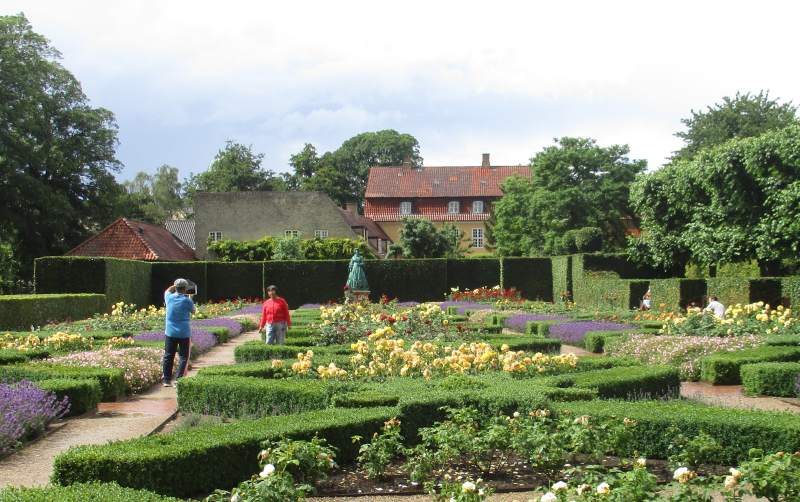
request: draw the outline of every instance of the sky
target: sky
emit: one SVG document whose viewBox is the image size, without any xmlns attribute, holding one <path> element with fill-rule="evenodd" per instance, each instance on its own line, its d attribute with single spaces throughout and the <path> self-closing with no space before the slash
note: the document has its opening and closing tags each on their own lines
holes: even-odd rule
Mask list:
<svg viewBox="0 0 800 502">
<path fill-rule="evenodd" d="M 600 144 L 629 144 L 632 158 L 644 158 L 653 170 L 682 144 L 673 134 L 683 128 L 680 119 L 737 92 L 769 90 L 772 97 L 800 104 L 800 67 L 797 63 L 797 21 L 800 17 L 800 3 L 771 1 L 548 1 L 321 1 L 317 2 L 175 1 L 0 0 L 0 14 L 24 13 L 36 31 L 46 36 L 63 55 L 62 62 L 81 82 L 92 104 L 112 110 L 119 126 L 118 158 L 125 164 L 117 178 L 124 181 L 140 171 L 153 172 L 163 163 L 179 167 L 182 177 L 205 170 L 227 139 L 249 144 L 265 155 L 264 166 L 278 172 L 289 170 L 289 157 L 311 142 L 321 152 L 335 149 L 345 140 L 362 132 L 391 128 L 417 137 L 425 165 L 477 165 L 486 151 L 495 165 L 524 164 L 557 136 L 595 137 Z"/>
</svg>

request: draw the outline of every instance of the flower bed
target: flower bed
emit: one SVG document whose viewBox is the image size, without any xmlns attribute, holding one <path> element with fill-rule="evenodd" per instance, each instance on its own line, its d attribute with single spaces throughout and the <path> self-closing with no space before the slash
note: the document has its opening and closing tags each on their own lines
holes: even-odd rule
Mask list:
<svg viewBox="0 0 800 502">
<path fill-rule="evenodd" d="M 32 438 L 42 433 L 49 423 L 65 414 L 70 407 L 67 399 L 58 400 L 54 393 L 44 391 L 29 381 L 21 381 L 13 384 L 6 384 L 0 383 L 0 455 L 8 453 L 17 447 L 21 441 Z"/>
<path fill-rule="evenodd" d="M 214 327 L 219 328 L 223 328 L 227 330 L 227 334 L 224 338 L 225 340 L 239 335 L 242 333 L 243 329 L 242 323 L 234 319 L 224 317 L 220 318 L 208 319 L 191 321 L 191 325 L 194 333 L 194 328 Z"/>
<path fill-rule="evenodd" d="M 119 349 L 104 348 L 97 351 L 75 353 L 50 359 L 45 362 L 68 366 L 110 368 L 121 368 L 124 372 L 124 380 L 128 393 L 136 393 L 147 389 L 161 380 L 161 362 L 163 351 L 159 349 L 135 347 L 137 348 Z"/>
<path fill-rule="evenodd" d="M 505 318 L 503 322 L 504 327 L 508 328 L 521 333 L 525 333 L 526 331 L 528 322 L 533 321 L 554 321 L 567 320 L 567 316 L 539 314 L 514 314 Z"/>
<path fill-rule="evenodd" d="M 724 318 L 719 319 L 712 313 L 696 308 L 688 309 L 687 314 L 666 319 L 663 328 L 663 333 L 670 335 L 709 336 L 778 335 L 795 335 L 800 334 L 800 320 L 794 316 L 792 310 L 779 306 L 774 309 L 763 302 L 759 302 L 745 305 L 739 304 L 732 305 L 726 310 Z"/>
<path fill-rule="evenodd" d="M 703 358 L 717 353 L 732 352 L 763 345 L 763 336 L 722 337 L 692 336 L 656 336 L 648 334 L 631 334 L 623 337 L 605 347 L 607 353 L 614 355 L 631 357 L 645 364 L 667 364 L 679 367 L 682 380 L 696 381 L 700 379 L 701 362 Z"/>
<path fill-rule="evenodd" d="M 520 303 L 525 301 L 519 291 L 514 288 L 504 289 L 498 285 L 490 288 L 485 286 L 471 290 L 467 289 L 463 291 L 456 287 L 451 289 L 448 299 L 454 301 L 479 302 L 495 302 L 499 301 Z"/>
<path fill-rule="evenodd" d="M 217 344 L 217 338 L 214 334 L 204 330 L 192 330 L 192 358 L 196 357 L 206 352 Z M 153 331 L 139 334 L 133 337 L 135 340 L 144 342 L 151 341 L 158 341 L 162 342 L 166 339 L 164 331 Z"/>
<path fill-rule="evenodd" d="M 469 310 L 489 310 L 493 308 L 490 304 L 467 301 L 446 301 L 439 304 L 441 309 L 446 311 L 450 307 L 454 307 L 458 315 L 464 315 Z"/>
<path fill-rule="evenodd" d="M 553 338 L 560 339 L 564 344 L 582 346 L 584 338 L 587 332 L 594 331 L 615 331 L 631 329 L 635 329 L 637 326 L 626 324 L 616 323 L 601 321 L 577 321 L 573 322 L 556 323 L 549 326 L 549 336 Z"/>
</svg>

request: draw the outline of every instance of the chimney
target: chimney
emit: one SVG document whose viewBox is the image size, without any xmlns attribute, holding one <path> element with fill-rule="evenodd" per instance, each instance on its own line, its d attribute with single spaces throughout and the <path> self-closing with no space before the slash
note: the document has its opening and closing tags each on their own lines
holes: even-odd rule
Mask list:
<svg viewBox="0 0 800 502">
<path fill-rule="evenodd" d="M 352 214 L 357 214 L 357 203 L 352 201 L 348 202 L 344 202 L 344 210 Z"/>
<path fill-rule="evenodd" d="M 483 153 L 482 156 L 482 163 L 481 167 L 486 168 L 491 167 L 490 162 L 490 154 L 488 153 Z"/>
</svg>

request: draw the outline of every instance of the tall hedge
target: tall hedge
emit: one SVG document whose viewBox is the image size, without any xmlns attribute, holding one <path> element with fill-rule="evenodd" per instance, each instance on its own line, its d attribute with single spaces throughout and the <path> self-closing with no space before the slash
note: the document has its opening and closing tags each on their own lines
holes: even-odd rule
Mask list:
<svg viewBox="0 0 800 502">
<path fill-rule="evenodd" d="M 150 304 L 151 276 L 151 262 L 114 259 L 106 259 L 105 285 L 107 301 L 112 304 L 122 301 L 136 305 L 140 307 L 144 307 Z"/>
<path fill-rule="evenodd" d="M 553 272 L 550 258 L 503 258 L 502 268 L 503 272 L 503 287 L 508 288 L 515 288 L 521 291 L 526 298 L 536 300 L 553 301 Z"/>
<path fill-rule="evenodd" d="M 163 305 L 164 301 L 163 297 L 165 289 L 171 285 L 178 278 L 184 278 L 192 281 L 197 284 L 199 291 L 195 301 L 202 302 L 208 301 L 208 288 L 209 284 L 207 277 L 206 262 L 156 262 L 151 265 L 151 296 L 150 303 L 159 306 Z"/>
<path fill-rule="evenodd" d="M 107 303 L 106 296 L 102 294 L 41 294 L 37 295 L 14 295 L 0 296 L 0 329 L 7 330 L 27 330 L 34 326 L 41 326 L 52 321 L 78 320 L 87 318 L 97 313 L 105 312 Z"/>
<path fill-rule="evenodd" d="M 499 259 L 487 258 L 473 259 L 448 259 L 446 272 L 447 278 L 447 290 L 457 287 L 461 289 L 473 289 L 485 286 L 490 287 L 501 284 L 500 263 Z"/>
<path fill-rule="evenodd" d="M 708 296 L 717 296 L 722 303 L 726 305 L 739 303 L 744 304 L 748 303 L 750 299 L 749 288 L 749 281 L 747 278 L 735 277 L 715 277 L 707 279 L 708 291 Z"/>
<path fill-rule="evenodd" d="M 403 260 L 366 260 L 366 273 L 371 289 L 371 300 L 378 301 L 382 293 L 391 298 L 402 300 L 431 301 L 442 300 L 448 291 L 447 268 L 447 261 L 443 259 L 407 259 Z"/>
<path fill-rule="evenodd" d="M 572 276 L 572 256 L 554 256 L 550 258 L 552 269 L 552 294 L 554 300 L 558 300 L 564 293 L 573 291 Z"/>
<path fill-rule="evenodd" d="M 233 299 L 239 297 L 248 298 L 253 297 L 264 298 L 263 267 L 263 262 L 242 262 L 236 263 L 214 262 L 208 262 L 206 266 L 206 275 L 208 283 L 208 299 L 213 300 Z"/>
<path fill-rule="evenodd" d="M 286 299 L 291 309 L 306 303 L 324 303 L 334 300 L 341 300 L 343 296 L 343 287 L 346 283 L 348 272 L 348 260 L 322 260 L 320 261 L 270 261 L 263 264 L 263 279 L 265 287 L 272 284 L 277 286 L 279 294 Z M 368 271 L 367 278 L 371 279 Z"/>
</svg>

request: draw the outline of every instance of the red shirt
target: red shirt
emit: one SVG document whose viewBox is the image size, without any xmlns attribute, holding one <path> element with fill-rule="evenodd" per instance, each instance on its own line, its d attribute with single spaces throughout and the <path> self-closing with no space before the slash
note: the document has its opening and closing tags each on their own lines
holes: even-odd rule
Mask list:
<svg viewBox="0 0 800 502">
<path fill-rule="evenodd" d="M 267 323 L 271 324 L 277 322 L 285 321 L 287 326 L 291 326 L 291 319 L 287 302 L 282 297 L 276 297 L 273 299 L 269 299 L 264 302 L 262 308 L 262 315 L 258 330 L 261 330 Z"/>
</svg>

